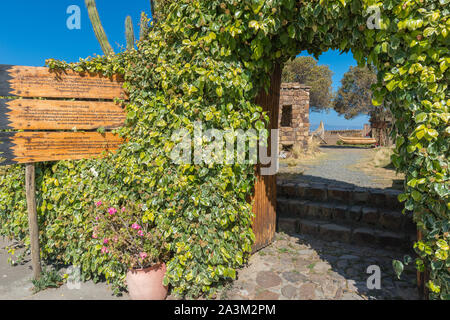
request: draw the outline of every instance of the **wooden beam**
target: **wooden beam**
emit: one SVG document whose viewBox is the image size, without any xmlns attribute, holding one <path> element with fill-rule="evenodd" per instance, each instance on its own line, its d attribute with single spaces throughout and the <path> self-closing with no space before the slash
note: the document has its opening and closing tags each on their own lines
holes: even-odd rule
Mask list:
<svg viewBox="0 0 450 320">
<path fill-rule="evenodd" d="M 126 118 L 126 114 L 123 108 L 113 102 L 80 101 L 47 100 L 25 99 L 4 100 L 0 99 L 0 130 L 70 130 L 74 129 L 83 130 L 91 130 L 103 127 L 107 129 L 111 129 L 118 128 L 124 125 Z"/>
<path fill-rule="evenodd" d="M 116 98 L 122 98 L 126 100 L 127 96 L 123 88 L 123 79 L 118 75 L 108 78 L 96 74 L 80 73 L 68 70 L 56 72 L 44 67 L 13 66 L 11 65 L 0 65 L 0 96 L 7 97 L 11 96 L 53 98 L 71 98 L 94 99 L 105 99 L 112 100 Z"/>
<path fill-rule="evenodd" d="M 29 163 L 64 160 L 75 160 L 95 158 L 101 158 L 106 153 L 111 152 L 115 152 L 124 140 L 118 136 L 111 133 L 102 134 L 95 132 L 8 132 L 4 133 L 0 133 L 0 158 L 6 158 L 2 163 L 0 159 L 0 165 L 5 165 L 21 163 Z"/>
</svg>

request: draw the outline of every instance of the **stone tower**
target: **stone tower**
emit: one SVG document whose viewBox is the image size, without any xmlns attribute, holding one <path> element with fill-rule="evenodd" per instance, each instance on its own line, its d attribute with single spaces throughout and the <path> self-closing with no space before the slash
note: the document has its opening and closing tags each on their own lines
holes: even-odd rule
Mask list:
<svg viewBox="0 0 450 320">
<path fill-rule="evenodd" d="M 292 150 L 293 146 L 306 147 L 308 143 L 310 124 L 309 119 L 310 97 L 310 91 L 311 87 L 303 85 L 299 83 L 283 83 L 281 86 L 280 97 L 279 130 L 279 138 L 280 150 Z"/>
</svg>

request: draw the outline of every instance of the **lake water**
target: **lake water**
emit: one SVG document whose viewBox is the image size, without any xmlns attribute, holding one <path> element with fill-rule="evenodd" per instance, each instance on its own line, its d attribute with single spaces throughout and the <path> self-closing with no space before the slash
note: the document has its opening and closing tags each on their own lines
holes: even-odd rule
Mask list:
<svg viewBox="0 0 450 320">
<path fill-rule="evenodd" d="M 345 119 L 344 116 L 340 116 L 337 112 L 331 109 L 327 112 L 310 112 L 310 131 L 316 130 L 320 124 L 321 121 L 323 121 L 326 130 L 356 130 L 363 129 L 364 124 L 369 123 L 369 115 L 362 115 L 358 116 L 353 119 L 349 120 Z"/>
</svg>

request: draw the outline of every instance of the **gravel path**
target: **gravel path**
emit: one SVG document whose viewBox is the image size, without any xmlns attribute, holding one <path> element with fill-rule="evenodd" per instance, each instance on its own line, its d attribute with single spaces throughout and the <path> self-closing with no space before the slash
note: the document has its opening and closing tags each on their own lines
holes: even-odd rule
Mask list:
<svg viewBox="0 0 450 320">
<path fill-rule="evenodd" d="M 383 187 L 374 181 L 374 178 L 364 173 L 364 172 L 348 169 L 359 162 L 368 155 L 371 149 L 349 148 L 321 148 L 321 152 L 326 154 L 322 159 L 312 164 L 304 164 L 298 167 L 291 168 L 287 168 L 286 165 L 281 164 L 281 173 L 290 173 L 289 180 L 312 182 L 343 185 L 348 184 L 359 187 L 374 188 Z M 296 175 L 296 172 L 300 174 L 303 170 L 303 174 Z"/>
</svg>

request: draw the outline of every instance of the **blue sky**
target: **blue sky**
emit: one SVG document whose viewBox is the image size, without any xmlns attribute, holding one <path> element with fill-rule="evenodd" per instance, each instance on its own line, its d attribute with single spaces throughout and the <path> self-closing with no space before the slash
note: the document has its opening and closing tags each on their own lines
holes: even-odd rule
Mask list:
<svg viewBox="0 0 450 320">
<path fill-rule="evenodd" d="M 83 0 L 17 0 L 15 1 L 0 1 L 0 64 L 9 64 L 43 66 L 47 58 L 54 58 L 71 62 L 78 61 L 80 57 L 84 58 L 95 53 L 103 54 L 91 26 L 85 5 Z M 110 0 L 97 0 L 97 5 L 102 22 L 110 42 L 115 50 L 119 51 L 118 43 L 123 46 L 126 44 L 125 35 L 125 19 L 128 14 L 133 18 L 136 36 L 139 32 L 140 11 L 150 12 L 150 0 L 132 0 L 128 1 Z M 65 12 L 70 5 L 78 5 L 81 9 L 81 30 L 69 30 L 66 25 L 66 21 L 70 15 Z"/>
<path fill-rule="evenodd" d="M 342 116 L 340 116 L 332 109 L 327 112 L 311 112 L 310 115 L 311 130 L 315 130 L 319 125 L 322 120 L 325 125 L 325 129 L 330 130 L 363 129 L 363 125 L 369 121 L 369 117 L 365 115 L 358 116 L 351 120 L 347 120 Z M 337 91 L 341 83 L 340 82 L 346 72 L 349 70 L 350 66 L 355 66 L 358 65 L 351 52 L 339 54 L 341 53 L 338 51 L 330 50 L 320 55 L 318 64 L 323 65 L 328 65 L 333 73 L 333 82 L 332 86 L 334 91 Z M 306 51 L 299 54 L 301 56 L 305 56 L 309 54 Z"/>
<path fill-rule="evenodd" d="M 37 1 L 29 0 L 3 1 L 0 4 L 0 64 L 7 64 L 37 66 L 43 66 L 47 58 L 53 58 L 70 62 L 78 61 L 80 57 L 85 58 L 94 54 L 103 54 L 91 26 L 83 0 L 43 0 Z M 116 52 L 126 43 L 124 30 L 125 16 L 130 15 L 134 22 L 136 37 L 140 31 L 138 26 L 141 11 L 150 12 L 150 0 L 97 0 L 98 11 L 109 40 Z M 341 55 L 336 51 L 330 51 L 323 54 L 319 60 L 319 64 L 327 64 L 334 73 L 333 80 L 333 89 L 336 90 L 344 73 L 352 66 L 357 64 L 350 53 Z M 311 113 L 310 117 L 312 129 L 318 126 L 320 120 L 324 120 L 327 129 L 352 128 L 362 128 L 362 125 L 368 121 L 368 117 L 361 117 L 349 122 L 332 111 L 328 113 Z M 81 30 L 69 30 L 65 24 L 69 16 L 66 11 L 70 5 L 78 5 L 81 9 Z"/>
</svg>

